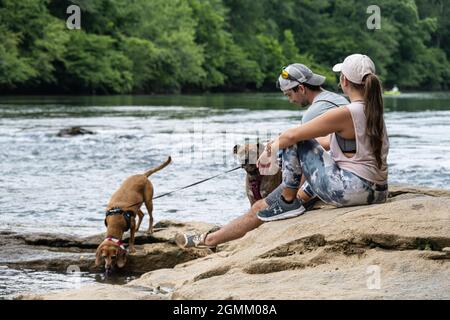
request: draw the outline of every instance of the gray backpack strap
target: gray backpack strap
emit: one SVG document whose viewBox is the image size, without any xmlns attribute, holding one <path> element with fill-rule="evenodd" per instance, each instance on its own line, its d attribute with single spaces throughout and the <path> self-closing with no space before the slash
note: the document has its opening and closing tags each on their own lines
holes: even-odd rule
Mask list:
<svg viewBox="0 0 450 320">
<path fill-rule="evenodd" d="M 335 136 L 338 144 L 342 152 L 355 153 L 357 150 L 357 146 L 356 141 L 355 139 L 351 140 L 350 139 L 346 139 L 335 133 Z"/>
</svg>

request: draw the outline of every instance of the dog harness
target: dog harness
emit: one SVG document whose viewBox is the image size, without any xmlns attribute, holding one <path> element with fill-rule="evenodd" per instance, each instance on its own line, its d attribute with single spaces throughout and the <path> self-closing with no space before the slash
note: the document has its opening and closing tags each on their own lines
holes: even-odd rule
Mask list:
<svg viewBox="0 0 450 320">
<path fill-rule="evenodd" d="M 248 172 L 249 176 L 249 180 L 250 186 L 253 196 L 255 200 L 260 200 L 264 197 L 262 197 L 260 192 L 261 182 L 261 175 L 259 174 L 259 170 L 256 168 L 250 172 Z M 248 160 L 246 157 L 246 164 L 245 162 L 246 166 L 248 164 Z M 244 168 L 244 164 L 240 167 Z M 251 177 L 255 177 L 256 178 L 251 178 Z"/>
<path fill-rule="evenodd" d="M 260 191 L 261 181 L 261 176 L 257 175 L 259 176 L 256 176 L 256 179 L 249 179 L 249 181 L 252 193 L 255 200 L 261 200 L 262 198 Z"/>
<path fill-rule="evenodd" d="M 124 218 L 126 222 L 127 228 L 126 226 L 125 232 L 129 230 L 131 225 L 131 216 L 134 215 L 134 212 L 129 210 L 127 211 L 122 210 L 121 208 L 116 207 L 111 209 L 106 212 L 106 216 L 104 221 L 105 223 L 106 228 L 107 226 L 107 222 L 106 217 L 116 215 L 123 215 Z"/>
<path fill-rule="evenodd" d="M 123 251 L 127 252 L 127 250 L 124 245 L 124 243 L 120 240 L 113 237 L 108 237 L 103 241 L 109 241 L 113 242 Z"/>
<path fill-rule="evenodd" d="M 252 192 L 255 200 L 259 200 L 263 198 L 262 197 L 260 193 L 260 189 L 261 181 L 258 177 L 258 179 L 252 180 L 250 182 Z"/>
</svg>

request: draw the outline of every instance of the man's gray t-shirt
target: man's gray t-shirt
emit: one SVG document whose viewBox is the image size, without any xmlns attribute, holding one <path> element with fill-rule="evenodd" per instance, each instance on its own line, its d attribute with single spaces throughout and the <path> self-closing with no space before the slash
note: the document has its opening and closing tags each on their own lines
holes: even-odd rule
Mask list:
<svg viewBox="0 0 450 320">
<path fill-rule="evenodd" d="M 302 119 L 302 124 L 303 124 L 317 117 L 331 109 L 335 108 L 337 104 L 338 106 L 349 105 L 349 101 L 344 97 L 338 94 L 325 90 L 316 96 L 312 103 L 309 107 L 304 113 Z M 334 104 L 333 104 L 322 100 L 332 101 Z"/>
</svg>

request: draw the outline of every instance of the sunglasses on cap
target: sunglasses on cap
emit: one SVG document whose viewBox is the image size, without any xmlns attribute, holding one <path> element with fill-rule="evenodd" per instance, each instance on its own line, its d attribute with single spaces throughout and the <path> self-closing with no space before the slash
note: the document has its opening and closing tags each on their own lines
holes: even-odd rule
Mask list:
<svg viewBox="0 0 450 320">
<path fill-rule="evenodd" d="M 303 83 L 306 79 L 302 72 L 301 71 L 297 69 L 297 70 L 301 75 L 301 79 L 295 78 L 294 76 L 290 75 L 288 71 L 285 69 L 288 67 L 282 67 L 282 70 L 280 76 L 284 79 L 294 81 L 300 83 L 298 84 L 303 84 Z M 280 84 L 279 79 L 277 79 L 276 84 L 277 89 L 280 89 Z"/>
</svg>

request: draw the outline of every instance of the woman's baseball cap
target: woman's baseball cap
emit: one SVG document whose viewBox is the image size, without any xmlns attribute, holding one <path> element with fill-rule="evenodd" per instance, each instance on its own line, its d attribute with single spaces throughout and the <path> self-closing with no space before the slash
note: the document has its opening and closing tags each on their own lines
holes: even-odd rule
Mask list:
<svg viewBox="0 0 450 320">
<path fill-rule="evenodd" d="M 277 87 L 284 91 L 294 88 L 300 84 L 306 83 L 311 85 L 318 86 L 322 85 L 325 81 L 326 77 L 313 73 L 309 68 L 304 65 L 299 63 L 295 63 L 283 68 L 277 82 Z"/>
<path fill-rule="evenodd" d="M 332 70 L 335 72 L 342 72 L 347 79 L 352 82 L 356 84 L 362 84 L 365 76 L 369 74 L 375 74 L 375 65 L 371 59 L 367 55 L 357 54 L 352 54 L 344 59 L 344 61 L 335 65 Z"/>
</svg>

